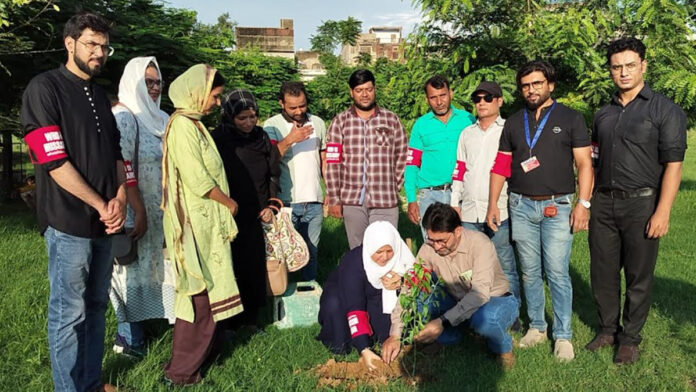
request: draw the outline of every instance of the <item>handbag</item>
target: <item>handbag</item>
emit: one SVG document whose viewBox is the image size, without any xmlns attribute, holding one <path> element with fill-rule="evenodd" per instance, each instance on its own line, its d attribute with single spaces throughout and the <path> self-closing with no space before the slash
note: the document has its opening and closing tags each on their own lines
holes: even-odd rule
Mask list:
<svg viewBox="0 0 696 392">
<path fill-rule="evenodd" d="M 134 228 L 125 228 L 122 232 L 112 235 L 112 252 L 114 264 L 124 266 L 132 264 L 137 258 L 137 241 L 128 235 Z M 137 119 L 132 111 L 125 105 L 121 103 L 116 104 L 122 106 L 133 116 L 136 127 L 136 135 L 134 152 L 132 165 L 136 180 L 137 179 L 139 143 L 139 127 Z"/>
<path fill-rule="evenodd" d="M 266 261 L 268 278 L 267 293 L 274 296 L 283 294 L 287 287 L 287 273 L 297 271 L 306 265 L 309 260 L 309 250 L 304 240 L 300 234 L 293 226 L 290 215 L 292 210 L 288 207 L 284 207 L 281 200 L 273 198 L 268 201 L 277 204 L 281 207 L 272 204 L 268 207 L 276 212 L 270 222 L 262 224 L 266 239 Z"/>
</svg>

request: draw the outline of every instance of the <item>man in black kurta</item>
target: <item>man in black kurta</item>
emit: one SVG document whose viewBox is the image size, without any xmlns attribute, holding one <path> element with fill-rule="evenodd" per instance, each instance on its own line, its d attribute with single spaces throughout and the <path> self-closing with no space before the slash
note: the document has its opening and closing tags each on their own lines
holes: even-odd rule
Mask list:
<svg viewBox="0 0 696 392">
<path fill-rule="evenodd" d="M 588 350 L 593 351 L 618 341 L 619 345 L 614 361 L 617 365 L 635 362 L 639 357 L 640 332 L 647 318 L 658 250 L 659 239 L 667 233 L 671 208 L 679 187 L 682 165 L 686 147 L 686 117 L 683 111 L 666 97 L 651 90 L 642 78 L 646 70 L 645 47 L 640 40 L 633 38 L 622 38 L 611 43 L 606 54 L 612 78 L 619 91 L 595 116 L 592 138 L 593 162 L 597 173 L 589 227 L 592 290 L 598 307 L 600 330 L 594 340 L 587 345 Z M 620 271 L 623 266 L 626 279 L 626 296 L 622 319 L 623 329 L 619 322 L 621 289 Z"/>
<path fill-rule="evenodd" d="M 126 175 L 119 145 L 120 138 L 107 96 L 103 90 L 92 82 L 92 76 L 97 75 L 112 50 L 108 45 L 108 26 L 103 19 L 93 14 L 82 13 L 72 17 L 65 26 L 64 41 L 68 54 L 68 62 L 57 69 L 40 74 L 31 80 L 24 93 L 21 118 L 37 179 L 37 212 L 39 227 L 44 236 L 47 247 L 50 290 L 48 310 L 48 337 L 54 385 L 56 391 L 79 391 L 110 390 L 111 386 L 100 386 L 106 309 L 112 269 L 110 234 L 120 231 L 124 223 L 126 195 L 124 186 Z"/>
</svg>

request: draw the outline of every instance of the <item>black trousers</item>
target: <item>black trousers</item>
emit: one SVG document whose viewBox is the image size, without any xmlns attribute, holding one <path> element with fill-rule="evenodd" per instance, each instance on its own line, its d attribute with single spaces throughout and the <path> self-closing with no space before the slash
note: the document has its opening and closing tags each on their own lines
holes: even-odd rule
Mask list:
<svg viewBox="0 0 696 392">
<path fill-rule="evenodd" d="M 639 344 L 641 340 L 640 332 L 647 318 L 651 302 L 651 298 L 659 241 L 646 236 L 646 226 L 656 207 L 657 195 L 615 200 L 605 193 L 597 192 L 593 198 L 589 226 L 589 243 L 591 259 L 590 267 L 592 290 L 598 309 L 601 332 L 607 334 L 616 334 L 620 344 Z M 623 330 L 619 322 L 621 311 L 621 281 L 620 272 L 623 267 L 626 280 L 626 293 L 622 318 Z"/>
</svg>

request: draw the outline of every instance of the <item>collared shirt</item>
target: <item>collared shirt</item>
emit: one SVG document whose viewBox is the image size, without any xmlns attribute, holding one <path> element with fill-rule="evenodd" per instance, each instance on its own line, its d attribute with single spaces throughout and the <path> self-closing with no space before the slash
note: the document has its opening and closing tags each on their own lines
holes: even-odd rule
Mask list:
<svg viewBox="0 0 696 392">
<path fill-rule="evenodd" d="M 639 94 L 624 107 L 615 94 L 612 100 L 598 111 L 594 118 L 592 139 L 593 149 L 593 163 L 598 169 L 595 187 L 599 190 L 622 190 L 627 191 L 643 188 L 659 188 L 664 164 L 668 162 L 681 162 L 684 158 L 686 147 L 686 115 L 680 108 L 664 95 L 653 92 L 646 83 Z"/>
<path fill-rule="evenodd" d="M 306 139 L 290 146 L 280 161 L 280 191 L 279 198 L 286 203 L 323 202 L 323 193 L 321 185 L 321 159 L 320 152 L 326 149 L 326 127 L 323 120 L 316 116 L 308 114 L 308 123 L 312 125 L 314 132 Z M 286 120 L 281 113 L 266 120 L 263 127 L 273 142 L 279 142 L 288 136 L 294 125 Z"/>
<path fill-rule="evenodd" d="M 433 271 L 444 284 L 444 289 L 458 301 L 456 305 L 444 313 L 445 317 L 454 327 L 468 319 L 492 297 L 502 296 L 509 291 L 508 282 L 500 266 L 494 245 L 486 235 L 480 232 L 462 229 L 461 239 L 455 251 L 449 255 L 441 256 L 430 245 L 424 244 L 418 252 L 417 259 L 422 259 L 425 266 Z M 400 336 L 404 324 L 400 321 L 401 307 L 398 303 L 391 316 L 392 325 L 389 336 Z"/>
<path fill-rule="evenodd" d="M 543 108 L 538 121 L 535 117 L 535 112 L 525 108 L 515 113 L 508 118 L 504 126 L 500 140 L 499 151 L 512 152 L 511 176 L 508 180 L 508 185 L 511 192 L 534 196 L 575 193 L 574 157 L 572 149 L 590 146 L 589 132 L 582 114 L 556 101 L 555 107 L 551 113 L 533 149 L 530 149 L 525 136 L 524 119 L 524 111 L 528 110 L 530 139 L 534 137 L 538 124 L 551 107 Z M 536 157 L 540 166 L 525 173 L 522 168 L 522 163 L 532 157 Z"/>
<path fill-rule="evenodd" d="M 468 111 L 451 107 L 451 114 L 445 124 L 431 111 L 423 115 L 414 123 L 409 140 L 409 159 L 407 163 L 405 174 L 405 191 L 408 202 L 416 201 L 416 194 L 418 189 L 427 187 L 444 185 L 452 183 L 452 172 L 456 158 L 456 144 L 461 132 L 476 120 Z"/>
<path fill-rule="evenodd" d="M 473 223 L 485 222 L 488 204 L 490 172 L 497 154 L 500 136 L 506 121 L 499 116 L 485 131 L 481 127 L 479 121 L 465 129 L 460 135 L 457 147 L 457 162 L 463 162 L 459 165 L 466 168 L 462 180 L 453 179 L 450 205 L 461 208 L 462 221 Z M 507 202 L 507 182 L 505 182 L 498 201 L 498 205 L 500 212 L 500 220 L 508 219 Z"/>
<path fill-rule="evenodd" d="M 21 113 L 21 121 L 35 165 L 37 184 L 37 213 L 40 231 L 44 232 L 48 225 L 70 235 L 87 238 L 105 236 L 105 228 L 97 211 L 61 187 L 54 181 L 49 172 L 69 161 L 89 186 L 106 201 L 115 197 L 118 187 L 116 161 L 121 160 L 120 137 L 107 95 L 102 88 L 90 81 L 83 80 L 61 64 L 60 68 L 45 72 L 33 78 L 24 92 Z"/>
<path fill-rule="evenodd" d="M 398 192 L 403 184 L 404 169 L 407 155 L 407 140 L 403 127 L 395 114 L 381 107 L 376 107 L 375 114 L 366 120 L 361 119 L 356 112 L 353 106 L 336 116 L 329 127 L 327 139 L 327 162 L 326 185 L 328 205 L 365 205 L 370 208 L 389 208 L 399 205 Z M 364 187 L 364 200 L 360 197 Z"/>
</svg>

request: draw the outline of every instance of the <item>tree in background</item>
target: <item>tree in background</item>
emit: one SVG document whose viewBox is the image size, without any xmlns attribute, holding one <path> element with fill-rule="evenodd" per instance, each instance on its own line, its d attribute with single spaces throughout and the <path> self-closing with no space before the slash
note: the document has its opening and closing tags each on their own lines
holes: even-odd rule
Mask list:
<svg viewBox="0 0 696 392">
<path fill-rule="evenodd" d="M 311 46 L 313 51 L 317 51 L 323 53 L 334 53 L 339 44 L 348 44 L 355 45 L 357 38 L 361 32 L 362 26 L 362 22 L 352 17 L 348 17 L 347 19 L 338 21 L 330 20 L 323 22 L 317 29 L 317 34 L 310 37 Z"/>
</svg>

